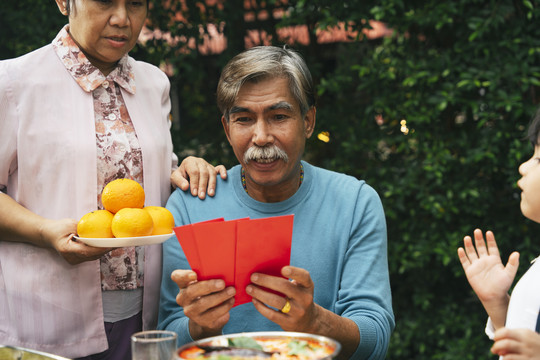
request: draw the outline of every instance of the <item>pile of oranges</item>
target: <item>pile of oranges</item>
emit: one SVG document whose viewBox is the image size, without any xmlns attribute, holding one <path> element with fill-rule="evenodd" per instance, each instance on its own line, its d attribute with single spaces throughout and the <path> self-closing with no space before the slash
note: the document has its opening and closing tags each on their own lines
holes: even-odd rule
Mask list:
<svg viewBox="0 0 540 360">
<path fill-rule="evenodd" d="M 130 179 L 118 179 L 108 183 L 102 191 L 101 198 L 104 210 L 98 210 L 87 213 L 78 221 L 77 232 L 80 237 L 87 238 L 109 238 L 134 237 L 167 234 L 172 233 L 174 225 L 173 215 L 166 208 L 157 206 L 145 206 L 145 195 L 143 187 L 135 181 Z"/>
</svg>

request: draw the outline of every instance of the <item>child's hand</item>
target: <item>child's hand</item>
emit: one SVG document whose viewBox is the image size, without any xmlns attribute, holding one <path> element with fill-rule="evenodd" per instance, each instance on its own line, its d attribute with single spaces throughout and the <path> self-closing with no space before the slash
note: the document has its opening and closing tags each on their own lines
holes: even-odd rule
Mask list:
<svg viewBox="0 0 540 360">
<path fill-rule="evenodd" d="M 504 356 L 504 360 L 518 360 L 533 359 L 540 360 L 540 334 L 528 329 L 510 329 L 503 327 L 495 332 L 494 337 L 495 342 L 491 349 L 491 352 L 500 356 Z"/>
<path fill-rule="evenodd" d="M 490 231 L 486 231 L 487 248 L 481 230 L 475 229 L 474 234 L 476 248 L 473 246 L 471 237 L 467 235 L 464 239 L 464 248 L 459 247 L 458 252 L 459 258 L 468 280 L 471 286 L 491 318 L 496 329 L 500 327 L 504 326 L 508 301 L 508 292 L 515 277 L 519 263 L 519 255 L 516 251 L 510 255 L 507 265 L 503 265 L 493 233 Z"/>
</svg>

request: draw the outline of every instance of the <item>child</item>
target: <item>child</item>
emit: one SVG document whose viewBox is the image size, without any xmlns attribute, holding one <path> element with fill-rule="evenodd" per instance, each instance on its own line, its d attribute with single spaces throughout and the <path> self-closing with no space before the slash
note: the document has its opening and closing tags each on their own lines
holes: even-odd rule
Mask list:
<svg viewBox="0 0 540 360">
<path fill-rule="evenodd" d="M 494 235 L 491 231 L 486 231 L 486 242 L 481 230 L 475 229 L 474 234 L 475 247 L 470 236 L 464 236 L 464 247 L 458 248 L 458 255 L 469 283 L 478 297 L 489 316 L 486 328 L 486 334 L 495 342 L 491 349 L 493 353 L 504 357 L 505 360 L 518 359 L 540 359 L 540 334 L 538 334 L 540 323 L 539 313 L 540 307 L 540 261 L 533 261 L 531 266 L 516 285 L 510 297 L 508 292 L 516 275 L 519 263 L 519 253 L 513 251 L 505 267 L 502 263 Z M 520 165 L 519 172 L 522 177 L 517 184 L 522 191 L 520 207 L 524 216 L 540 224 L 540 109 L 531 123 L 528 133 L 528 138 L 534 146 L 534 154 L 529 160 Z"/>
</svg>

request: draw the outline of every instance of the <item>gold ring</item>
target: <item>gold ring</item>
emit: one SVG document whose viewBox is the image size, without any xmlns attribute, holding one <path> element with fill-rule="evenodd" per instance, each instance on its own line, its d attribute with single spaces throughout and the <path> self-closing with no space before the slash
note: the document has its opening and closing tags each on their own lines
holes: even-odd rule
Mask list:
<svg viewBox="0 0 540 360">
<path fill-rule="evenodd" d="M 285 304 L 281 309 L 280 311 L 285 314 L 289 313 L 290 309 L 291 309 L 291 305 L 288 299 Z"/>
</svg>

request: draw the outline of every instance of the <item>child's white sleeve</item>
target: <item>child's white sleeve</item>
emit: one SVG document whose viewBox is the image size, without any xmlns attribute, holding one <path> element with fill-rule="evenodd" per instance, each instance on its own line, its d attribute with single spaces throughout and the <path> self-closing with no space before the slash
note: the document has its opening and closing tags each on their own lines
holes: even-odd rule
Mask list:
<svg viewBox="0 0 540 360">
<path fill-rule="evenodd" d="M 492 339 L 493 341 L 494 337 L 495 330 L 490 317 L 488 317 L 485 330 L 486 335 L 488 336 L 491 341 Z"/>
</svg>

